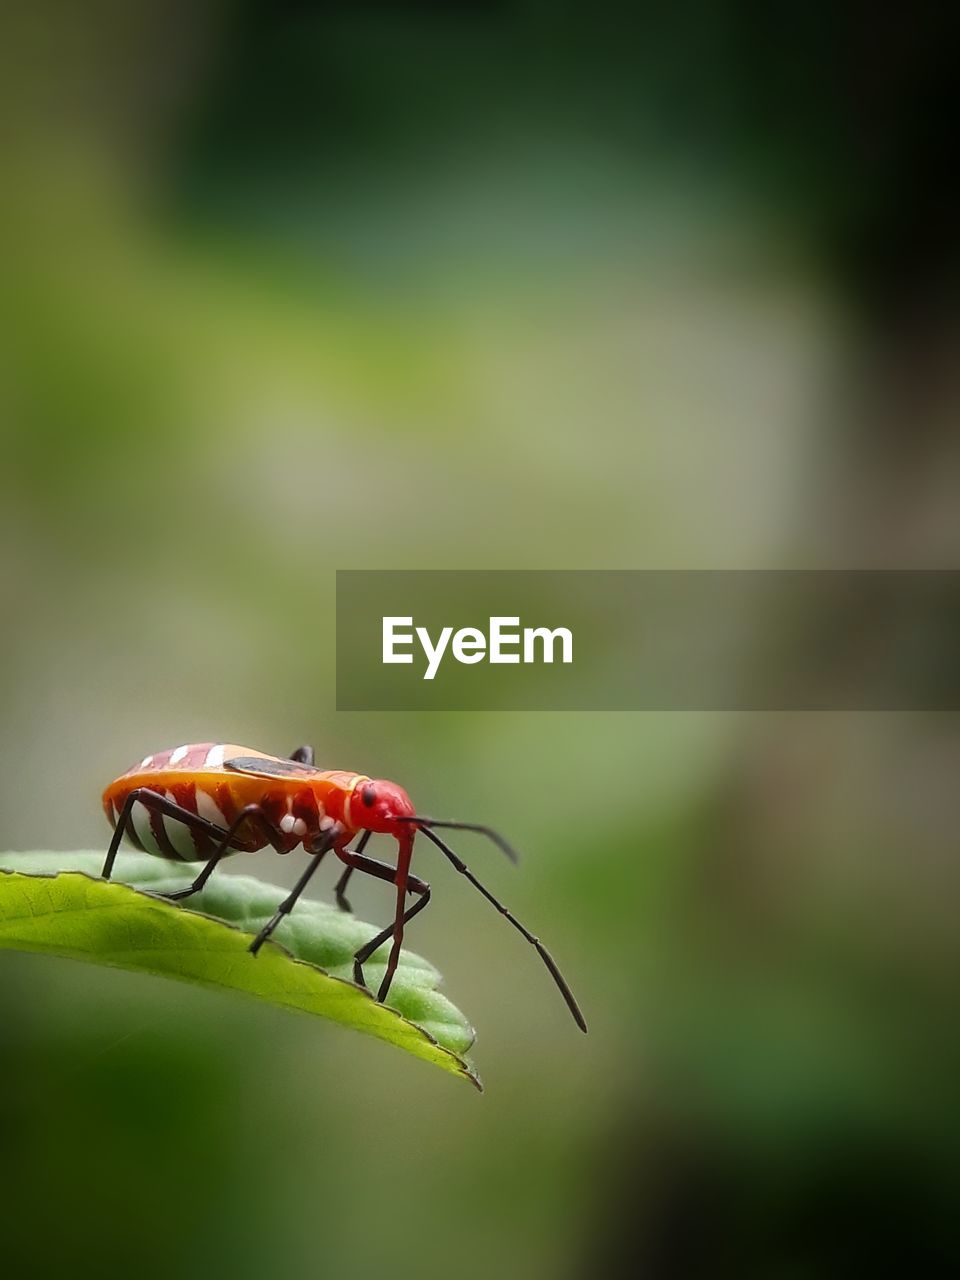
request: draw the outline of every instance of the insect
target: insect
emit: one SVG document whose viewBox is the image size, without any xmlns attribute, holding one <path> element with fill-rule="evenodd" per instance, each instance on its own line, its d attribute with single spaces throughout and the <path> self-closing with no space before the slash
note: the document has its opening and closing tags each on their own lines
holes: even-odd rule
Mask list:
<svg viewBox="0 0 960 1280">
<path fill-rule="evenodd" d="M 478 879 L 436 829 L 463 829 L 485 835 L 515 862 L 516 852 L 494 829 L 480 824 L 440 820 L 417 814 L 405 790 L 397 784 L 348 771 L 328 771 L 315 768 L 313 748 L 304 746 L 283 759 L 235 744 L 202 743 L 150 754 L 107 787 L 102 796 L 105 813 L 114 830 L 101 874 L 109 880 L 124 834 L 141 850 L 168 860 L 205 863 L 190 886 L 164 896 L 173 900 L 184 900 L 203 888 L 222 859 L 237 852 L 256 852 L 268 846 L 284 855 L 301 846 L 311 857 L 299 880 L 249 947 L 254 956 L 294 906 L 326 854 L 331 851 L 346 866 L 334 890 L 340 908 L 349 911 L 344 889 L 355 870 L 395 885 L 397 895 L 394 920 L 358 950 L 354 958 L 354 980 L 364 986 L 363 965 L 389 938 L 393 941 L 377 1000 L 385 1001 L 398 965 L 405 926 L 430 902 L 430 885 L 410 872 L 415 836 L 421 832 L 536 949 L 581 1030 L 588 1029 L 576 1000 L 546 947 Z M 373 859 L 363 852 L 372 834 L 390 835 L 397 843 L 396 866 Z M 407 895 L 416 899 L 408 908 Z"/>
</svg>

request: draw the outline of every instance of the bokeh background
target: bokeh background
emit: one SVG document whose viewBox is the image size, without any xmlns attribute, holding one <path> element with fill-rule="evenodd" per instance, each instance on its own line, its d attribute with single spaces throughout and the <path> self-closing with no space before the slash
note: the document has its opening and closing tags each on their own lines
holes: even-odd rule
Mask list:
<svg viewBox="0 0 960 1280">
<path fill-rule="evenodd" d="M 955 21 L 946 6 L 498 3 L 489 5 L 7 0 L 0 39 L 2 288 L 0 378 L 0 849 L 99 847 L 107 837 L 97 798 L 104 783 L 149 750 L 218 737 L 281 752 L 312 739 L 323 761 L 401 780 L 424 808 L 496 822 L 527 852 L 518 874 L 482 846 L 463 851 L 559 955 L 592 1025 L 582 1039 L 528 948 L 426 849 L 419 862 L 436 896 L 409 939 L 444 970 L 447 991 L 476 1022 L 484 1097 L 385 1046 L 250 1001 L 9 952 L 0 962 L 0 1149 L 4 1264 L 12 1274 L 467 1277 L 846 1276 L 870 1268 L 941 1274 L 957 1261 L 957 717 L 945 715 L 335 714 L 332 608 L 335 568 L 955 567 L 958 548 L 957 199 L 951 176 L 957 91 Z M 390 894 L 374 884 L 353 895 L 365 919 L 387 919 Z M 290 883 L 297 868 L 261 854 L 255 873 Z"/>
</svg>

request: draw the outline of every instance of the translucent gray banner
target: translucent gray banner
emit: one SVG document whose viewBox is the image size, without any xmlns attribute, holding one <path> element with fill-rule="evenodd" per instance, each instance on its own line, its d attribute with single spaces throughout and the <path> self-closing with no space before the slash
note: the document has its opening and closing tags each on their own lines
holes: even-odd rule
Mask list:
<svg viewBox="0 0 960 1280">
<path fill-rule="evenodd" d="M 337 576 L 337 705 L 340 710 L 954 710 L 960 707 L 960 574 L 956 571 L 338 571 Z"/>
</svg>

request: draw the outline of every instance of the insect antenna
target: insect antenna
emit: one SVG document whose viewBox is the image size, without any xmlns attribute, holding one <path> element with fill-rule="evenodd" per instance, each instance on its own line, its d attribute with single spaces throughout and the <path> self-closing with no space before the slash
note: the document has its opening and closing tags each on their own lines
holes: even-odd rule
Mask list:
<svg viewBox="0 0 960 1280">
<path fill-rule="evenodd" d="M 446 820 L 441 820 L 419 815 L 397 818 L 396 821 L 417 823 L 423 828 L 457 829 L 475 832 L 485 836 L 489 839 L 515 864 L 519 862 L 519 854 L 501 834 L 494 829 L 486 825 Z"/>
<path fill-rule="evenodd" d="M 426 837 L 439 848 L 452 863 L 481 893 L 536 949 L 555 982 L 577 1024 L 583 1032 L 587 1031 L 585 1019 L 573 994 L 551 955 L 539 940 L 495 897 L 482 884 L 453 850 L 428 825 L 420 828 Z M 472 827 L 467 827 L 464 823 L 465 829 L 479 829 Z"/>
</svg>

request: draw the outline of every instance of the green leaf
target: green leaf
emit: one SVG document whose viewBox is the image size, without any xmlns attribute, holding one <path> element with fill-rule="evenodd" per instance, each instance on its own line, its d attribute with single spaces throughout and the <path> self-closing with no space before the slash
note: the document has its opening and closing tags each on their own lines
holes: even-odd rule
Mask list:
<svg viewBox="0 0 960 1280">
<path fill-rule="evenodd" d="M 189 908 L 152 896 L 185 886 L 196 872 L 143 854 L 120 854 L 111 883 L 98 878 L 104 853 L 21 853 L 0 855 L 0 949 L 38 952 L 169 977 L 209 987 L 236 990 L 288 1008 L 320 1015 L 387 1041 L 482 1087 L 470 1064 L 462 1056 L 473 1044 L 474 1032 L 460 1011 L 436 989 L 441 975 L 423 958 L 403 950 L 386 1007 L 352 981 L 352 956 L 378 929 L 315 899 L 302 899 L 255 958 L 248 951 L 250 937 L 271 917 L 287 891 L 242 875 L 214 875 L 205 889 L 189 900 Z M 386 946 L 363 967 L 366 980 L 375 991 L 384 973 Z"/>
</svg>

